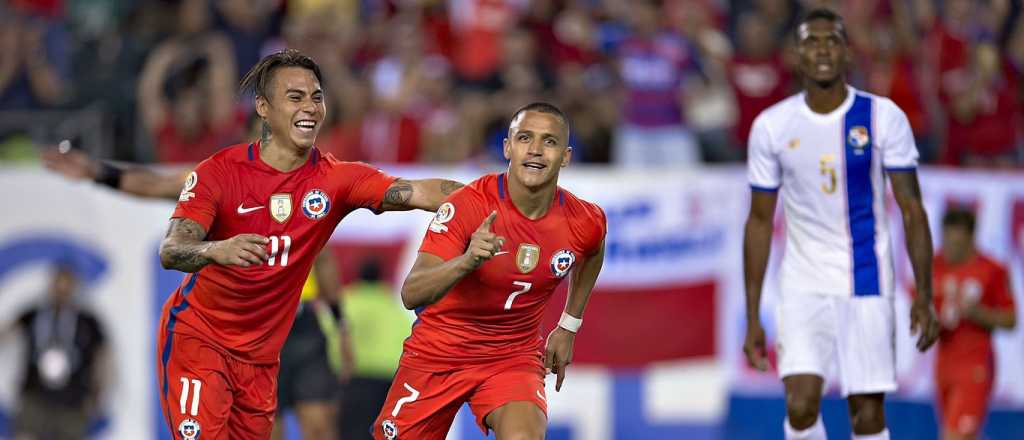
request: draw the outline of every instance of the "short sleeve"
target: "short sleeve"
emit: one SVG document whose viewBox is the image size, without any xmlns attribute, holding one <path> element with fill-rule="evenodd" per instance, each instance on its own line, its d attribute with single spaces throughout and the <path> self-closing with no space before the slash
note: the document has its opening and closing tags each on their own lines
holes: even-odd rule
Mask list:
<svg viewBox="0 0 1024 440">
<path fill-rule="evenodd" d="M 435 216 L 431 221 L 419 250 L 439 257 L 446 262 L 464 253 L 473 233 L 480 225 L 489 213 L 486 208 L 486 202 L 476 189 L 469 187 L 464 187 L 451 194 L 440 207 Z"/>
<path fill-rule="evenodd" d="M 772 140 L 763 113 L 754 120 L 750 133 L 748 144 L 748 181 L 754 191 L 775 192 L 781 185 L 781 167 L 777 155 L 772 147 Z"/>
<path fill-rule="evenodd" d="M 218 178 L 223 175 L 217 163 L 209 159 L 199 164 L 187 177 L 174 212 L 171 218 L 187 218 L 196 222 L 202 226 L 205 231 L 209 231 L 216 216 L 222 194 L 222 186 Z"/>
<path fill-rule="evenodd" d="M 605 239 L 607 232 L 607 219 L 603 209 L 595 204 L 592 207 L 595 226 L 595 232 L 591 238 L 590 244 L 585 254 L 587 256 L 591 256 L 597 253 L 600 249 L 601 244 Z"/>
<path fill-rule="evenodd" d="M 1013 296 L 1010 287 L 1010 280 L 1007 271 L 1000 266 L 996 266 L 996 270 L 993 271 L 993 275 L 990 280 L 986 290 L 991 296 L 989 305 L 1000 310 L 1013 310 L 1015 306 Z"/>
<path fill-rule="evenodd" d="M 880 100 L 878 117 L 885 132 L 879 133 L 878 141 L 881 148 L 883 165 L 887 172 L 895 172 L 915 170 L 918 164 L 919 155 L 911 127 L 907 117 L 901 109 L 889 100 Z"/>
<path fill-rule="evenodd" d="M 339 194 L 343 199 L 343 204 L 355 208 L 366 208 L 379 213 L 386 191 L 397 178 L 386 173 L 379 169 L 364 163 L 354 162 L 346 162 L 341 174 L 348 181 L 347 190 L 344 194 Z"/>
</svg>

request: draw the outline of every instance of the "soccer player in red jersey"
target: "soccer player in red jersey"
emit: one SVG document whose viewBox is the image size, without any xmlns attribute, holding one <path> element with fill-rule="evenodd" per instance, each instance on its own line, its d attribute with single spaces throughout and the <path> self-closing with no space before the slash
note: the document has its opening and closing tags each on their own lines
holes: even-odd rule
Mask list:
<svg viewBox="0 0 1024 440">
<path fill-rule="evenodd" d="M 162 406 L 170 428 L 184 439 L 268 439 L 276 410 L 276 383 L 280 350 L 295 317 L 302 286 L 316 257 L 339 222 L 352 210 L 363 208 L 379 211 L 418 209 L 436 210 L 446 196 L 462 184 L 438 179 L 410 181 L 395 178 L 364 164 L 341 162 L 318 151 L 313 145 L 326 112 L 319 68 L 313 60 L 297 51 L 287 50 L 264 57 L 242 80 L 243 89 L 254 91 L 256 110 L 265 123 L 262 141 L 228 147 L 199 164 L 186 181 L 159 254 L 164 267 L 190 273 L 166 302 L 158 331 L 158 375 Z"/>
<path fill-rule="evenodd" d="M 559 171 L 570 161 L 569 128 L 566 116 L 552 104 L 534 103 L 521 108 L 513 117 L 504 144 L 504 155 L 509 161 L 507 172 L 484 176 L 449 196 L 430 224 L 417 259 L 402 288 L 403 303 L 419 312 L 388 396 L 373 429 L 375 439 L 444 439 L 461 404 L 468 402 L 482 431 L 494 430 L 498 439 L 543 439 L 546 427 L 545 371 L 557 374 L 556 390 L 560 390 L 572 353 L 574 338 L 581 325 L 583 313 L 603 262 L 606 216 L 598 206 L 580 199 L 557 185 Z M 558 326 L 548 334 L 546 346 L 538 331 L 544 308 L 556 288 L 567 274 L 571 280 L 568 299 Z"/>
<path fill-rule="evenodd" d="M 1015 308 L 1007 271 L 1003 266 L 976 250 L 973 241 L 975 218 L 970 211 L 952 209 L 944 215 L 942 250 L 934 259 L 934 284 L 939 293 L 934 300 L 941 325 L 936 368 L 936 394 L 944 440 L 976 439 L 985 417 L 995 375 L 994 356 L 990 333 L 996 329 L 1012 329 L 1016 322 Z"/>
</svg>

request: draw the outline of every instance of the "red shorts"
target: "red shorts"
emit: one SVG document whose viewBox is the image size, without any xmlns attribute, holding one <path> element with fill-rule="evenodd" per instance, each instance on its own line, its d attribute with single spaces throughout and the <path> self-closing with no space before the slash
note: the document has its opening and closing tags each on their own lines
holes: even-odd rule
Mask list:
<svg viewBox="0 0 1024 440">
<path fill-rule="evenodd" d="M 975 435 L 979 432 L 987 412 L 988 404 L 993 382 L 993 371 L 978 365 L 975 370 L 952 376 L 939 377 L 937 381 L 938 404 L 943 428 L 961 435 Z"/>
<path fill-rule="evenodd" d="M 184 440 L 258 439 L 263 440 L 270 438 L 276 409 L 276 385 L 278 365 L 249 364 L 224 354 L 212 345 L 196 337 L 170 333 L 165 315 L 158 332 L 157 359 L 157 373 L 163 413 L 174 438 Z"/>
<path fill-rule="evenodd" d="M 546 415 L 547 409 L 544 387 L 544 371 L 539 356 L 513 358 L 496 363 L 480 365 L 462 369 L 433 373 L 401 366 L 394 379 L 383 408 L 372 428 L 374 440 L 414 439 L 419 440 L 444 440 L 460 407 L 468 402 L 480 428 L 486 435 L 489 429 L 485 422 L 485 417 L 494 410 L 510 402 L 519 401 L 534 402 Z"/>
</svg>

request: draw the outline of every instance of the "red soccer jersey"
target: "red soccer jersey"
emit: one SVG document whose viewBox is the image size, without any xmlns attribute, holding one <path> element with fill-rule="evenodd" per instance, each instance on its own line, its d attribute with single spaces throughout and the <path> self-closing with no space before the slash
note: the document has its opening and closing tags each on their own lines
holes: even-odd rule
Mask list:
<svg viewBox="0 0 1024 440">
<path fill-rule="evenodd" d="M 189 177 L 172 217 L 190 218 L 208 230 L 206 240 L 224 240 L 243 233 L 259 234 L 269 238 L 268 251 L 271 256 L 266 263 L 248 268 L 211 264 L 186 277 L 164 306 L 172 332 L 203 338 L 236 358 L 255 363 L 275 363 L 295 316 L 303 284 L 315 259 L 342 218 L 357 208 L 378 209 L 385 193 L 395 178 L 365 164 L 338 161 L 330 155 L 323 156 L 314 147 L 306 164 L 288 174 L 275 170 L 260 159 L 258 143 L 228 147 L 201 163 Z"/>
<path fill-rule="evenodd" d="M 991 374 L 993 356 L 990 331 L 962 317 L 962 306 L 974 302 L 984 307 L 1011 311 L 1014 305 L 1006 269 L 986 256 L 977 254 L 961 265 L 949 265 L 940 254 L 934 258 L 934 284 L 937 290 L 934 301 L 941 326 L 937 363 L 937 372 L 940 377 L 968 375 L 973 375 L 979 366 L 985 368 Z"/>
<path fill-rule="evenodd" d="M 543 343 L 539 328 L 544 308 L 555 289 L 572 269 L 597 252 L 605 234 L 606 224 L 604 213 L 598 206 L 580 199 L 559 187 L 549 210 L 541 219 L 530 220 L 519 211 L 509 196 L 506 174 L 484 176 L 451 195 L 439 210 L 424 239 L 419 251 L 435 255 L 447 261 L 464 253 L 474 232 L 492 211 L 498 212 L 490 231 L 506 239 L 502 251 L 452 287 L 441 300 L 420 310 L 411 335 L 405 343 L 402 366 L 429 371 L 441 371 L 525 354 L 540 353 Z"/>
</svg>

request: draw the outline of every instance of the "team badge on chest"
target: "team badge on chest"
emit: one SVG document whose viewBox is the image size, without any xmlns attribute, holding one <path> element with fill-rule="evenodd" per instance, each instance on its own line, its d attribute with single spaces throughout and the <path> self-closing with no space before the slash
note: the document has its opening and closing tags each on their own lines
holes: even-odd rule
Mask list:
<svg viewBox="0 0 1024 440">
<path fill-rule="evenodd" d="M 291 194 L 278 193 L 271 195 L 269 205 L 271 206 L 269 211 L 272 218 L 279 223 L 285 223 L 290 217 L 292 210 L 292 199 Z"/>
<path fill-rule="evenodd" d="M 330 200 L 325 193 L 318 189 L 313 189 L 304 195 L 302 202 L 302 209 L 305 216 L 312 220 L 316 220 L 325 216 L 328 212 L 330 208 Z"/>
<path fill-rule="evenodd" d="M 562 278 L 571 270 L 576 258 L 572 251 L 563 248 L 554 254 L 551 260 L 551 269 L 553 274 L 558 278 Z"/>
<path fill-rule="evenodd" d="M 864 154 L 864 149 L 868 146 L 870 139 L 867 128 L 863 126 L 856 126 L 851 128 L 848 135 L 848 142 L 854 149 L 855 154 L 860 155 Z"/>
<path fill-rule="evenodd" d="M 540 254 L 540 246 L 533 244 L 524 243 L 519 245 L 516 259 L 517 267 L 521 273 L 528 273 L 535 269 L 538 263 Z"/>
<path fill-rule="evenodd" d="M 199 438 L 201 430 L 199 422 L 193 419 L 186 419 L 180 423 L 178 427 L 178 432 L 183 440 L 196 440 Z"/>
</svg>

